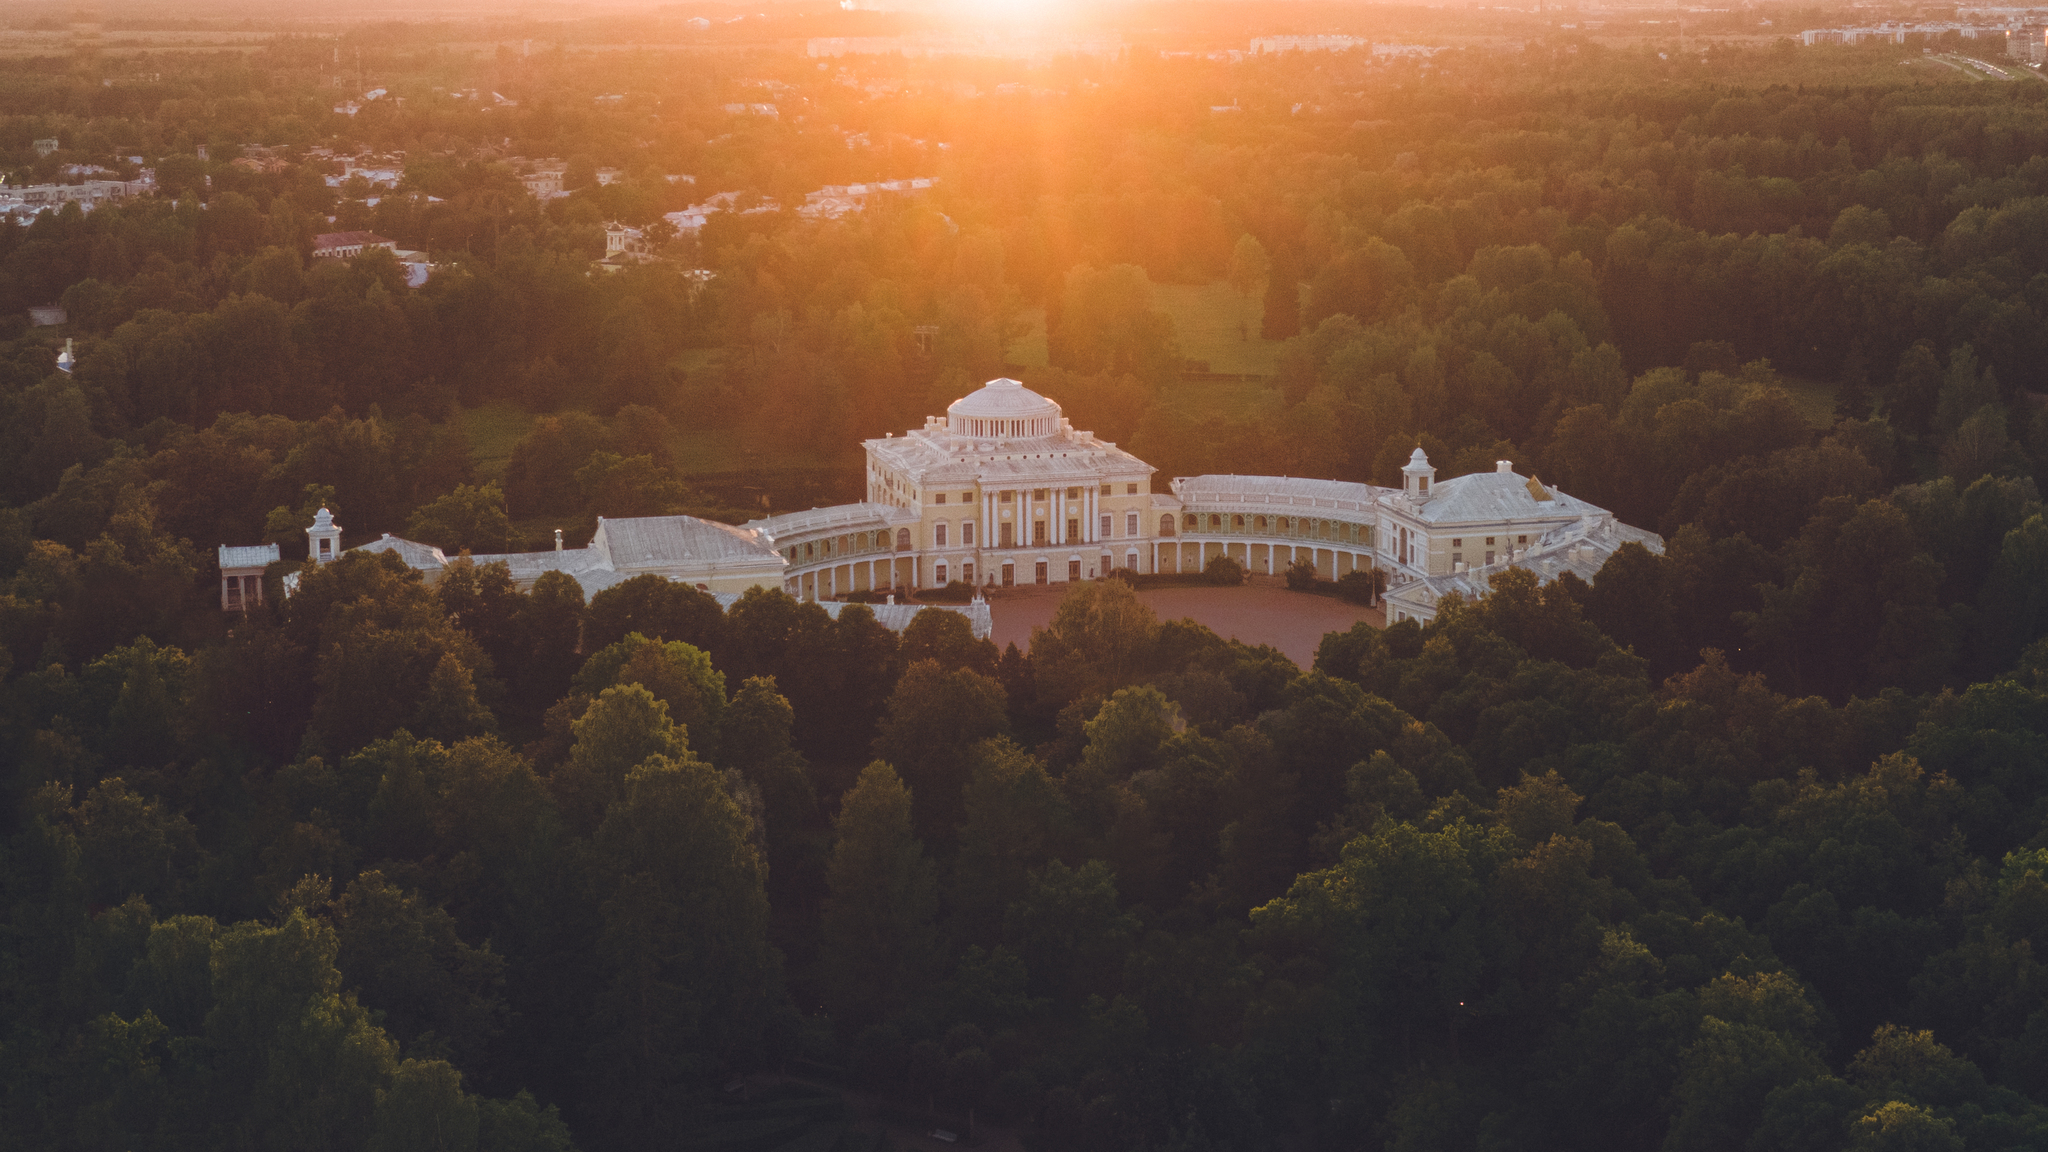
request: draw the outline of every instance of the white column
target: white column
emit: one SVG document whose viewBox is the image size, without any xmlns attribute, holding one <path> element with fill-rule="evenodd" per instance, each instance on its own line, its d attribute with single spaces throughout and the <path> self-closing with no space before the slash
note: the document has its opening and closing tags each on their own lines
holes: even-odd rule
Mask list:
<svg viewBox="0 0 2048 1152">
<path fill-rule="evenodd" d="M 1064 523 L 1068 515 L 1067 498 L 1063 489 L 1053 489 L 1052 500 L 1054 511 L 1049 529 L 1051 539 L 1062 545 L 1071 544 L 1065 538 Z"/>
<path fill-rule="evenodd" d="M 1099 542 L 1101 538 L 1098 525 L 1100 487 L 1099 483 L 1090 485 L 1086 492 L 1086 522 L 1084 528 L 1084 536 L 1087 541 L 1093 543 Z"/>
</svg>

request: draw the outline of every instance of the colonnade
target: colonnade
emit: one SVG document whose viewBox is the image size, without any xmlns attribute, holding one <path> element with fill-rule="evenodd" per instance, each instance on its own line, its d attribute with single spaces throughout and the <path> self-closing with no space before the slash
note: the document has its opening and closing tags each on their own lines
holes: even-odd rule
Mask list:
<svg viewBox="0 0 2048 1152">
<path fill-rule="evenodd" d="M 1036 548 L 982 549 L 934 555 L 916 552 L 799 567 L 787 579 L 788 590 L 801 599 L 828 599 L 850 593 L 920 588 L 938 582 L 933 565 L 945 562 L 949 581 L 963 578 L 962 564 L 973 564 L 976 585 L 1005 585 L 1004 565 L 1011 565 L 1010 581 L 1020 585 L 1038 583 L 1037 562 L 1047 562 L 1046 582 L 1066 582 L 1078 545 Z M 1101 540 L 1080 557 L 1083 578 L 1105 577 L 1108 568 L 1130 567 L 1134 551 L 1137 571 L 1146 574 L 1199 573 L 1216 557 L 1228 556 L 1254 575 L 1281 575 L 1296 561 L 1308 560 L 1322 580 L 1335 580 L 1350 573 L 1370 570 L 1375 559 L 1370 548 L 1236 539 L 1204 539 L 1177 537 L 1139 541 Z"/>
</svg>

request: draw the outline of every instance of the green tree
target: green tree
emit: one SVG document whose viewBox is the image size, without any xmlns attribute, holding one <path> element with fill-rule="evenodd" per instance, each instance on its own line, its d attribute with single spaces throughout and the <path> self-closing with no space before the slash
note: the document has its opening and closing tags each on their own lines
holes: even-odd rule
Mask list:
<svg viewBox="0 0 2048 1152">
<path fill-rule="evenodd" d="M 554 772 L 550 784 L 568 826 L 584 834 L 594 831 L 604 819 L 607 808 L 622 796 L 627 778 L 634 768 L 657 756 L 676 760 L 688 756 L 687 741 L 670 720 L 666 705 L 638 683 L 606 687 L 573 726 L 575 741 L 569 760 Z"/>
<path fill-rule="evenodd" d="M 405 532 L 409 538 L 440 547 L 446 552 L 467 551 L 483 553 L 501 553 L 507 551 L 509 528 L 503 492 L 494 481 L 480 486 L 462 485 L 416 509 L 409 518 Z"/>
<path fill-rule="evenodd" d="M 829 893 L 820 922 L 822 978 L 834 1016 L 853 1025 L 888 1017 L 918 995 L 937 960 L 935 871 L 912 827 L 912 793 L 888 764 L 878 760 L 865 767 L 854 787 L 846 793 L 834 821 L 835 841 L 826 874 Z"/>
<path fill-rule="evenodd" d="M 1049 338 L 1050 356 L 1054 365 L 1083 373 L 1127 373 L 1156 383 L 1166 380 L 1179 370 L 1179 356 L 1172 319 L 1155 305 L 1152 283 L 1142 268 L 1124 263 L 1100 271 L 1084 263 L 1067 272 L 1058 322 Z"/>
<path fill-rule="evenodd" d="M 381 1025 L 407 1052 L 444 1057 L 469 1068 L 478 1066 L 492 1037 L 502 1029 L 506 1010 L 503 1000 L 504 961 L 487 946 L 475 949 L 462 941 L 448 912 L 390 883 L 381 872 L 372 870 L 354 878 L 332 908 L 337 941 L 336 965 L 366 1006 L 382 1013 Z"/>
<path fill-rule="evenodd" d="M 655 641 L 636 632 L 592 654 L 571 682 L 576 690 L 595 697 L 614 684 L 639 684 L 667 707 L 669 716 L 693 750 L 707 759 L 717 761 L 722 721 L 726 707 L 725 676 L 714 669 L 708 654 L 682 641 Z"/>
<path fill-rule="evenodd" d="M 904 779 L 918 797 L 916 827 L 919 835 L 929 842 L 951 842 L 961 821 L 961 792 L 967 776 L 969 749 L 981 740 L 1009 733 L 1005 691 L 999 683 L 969 670 L 947 672 L 934 661 L 920 661 L 905 672 L 889 698 L 887 715 L 873 744 L 877 757 L 900 766 Z"/>
<path fill-rule="evenodd" d="M 767 941 L 768 907 L 763 863 L 752 846 L 752 825 L 710 766 L 685 753 L 651 756 L 631 769 L 594 839 L 607 892 L 595 951 L 604 984 L 592 1007 L 588 1098 L 601 1108 L 601 1128 L 624 1147 L 652 1147 L 692 1115 L 699 1078 L 760 1052 L 767 1021 L 782 1010 L 780 960 Z"/>
</svg>

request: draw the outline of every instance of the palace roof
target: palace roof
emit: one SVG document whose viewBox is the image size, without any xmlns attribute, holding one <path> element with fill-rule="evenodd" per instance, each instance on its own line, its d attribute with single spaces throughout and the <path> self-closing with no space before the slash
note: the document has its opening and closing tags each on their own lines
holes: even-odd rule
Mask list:
<svg viewBox="0 0 2048 1152">
<path fill-rule="evenodd" d="M 611 568 L 625 570 L 726 562 L 781 562 L 771 547 L 757 531 L 687 516 L 662 516 L 658 517 L 600 518 L 590 548 L 603 551 Z"/>
<path fill-rule="evenodd" d="M 1407 504 L 1406 511 L 1418 519 L 1432 524 L 1493 523 L 1505 521 L 1566 520 L 1601 513 L 1605 510 L 1512 472 L 1495 471 L 1475 473 L 1438 482 L 1426 500 Z"/>
</svg>

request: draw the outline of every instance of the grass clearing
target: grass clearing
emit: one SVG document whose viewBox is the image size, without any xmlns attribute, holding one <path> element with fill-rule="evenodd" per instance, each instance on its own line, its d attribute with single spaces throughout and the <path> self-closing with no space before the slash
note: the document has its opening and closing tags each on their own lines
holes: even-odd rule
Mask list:
<svg viewBox="0 0 2048 1152">
<path fill-rule="evenodd" d="M 1216 381 L 1183 381 L 1166 388 L 1175 408 L 1198 420 L 1215 419 L 1247 419 L 1273 403 L 1275 390 L 1256 382 Z"/>
<path fill-rule="evenodd" d="M 1832 427 L 1835 421 L 1836 389 L 1835 383 L 1781 374 L 1780 379 L 1782 385 L 1796 403 L 1800 412 L 1812 427 L 1823 430 Z"/>
<path fill-rule="evenodd" d="M 1183 358 L 1208 362 L 1211 372 L 1265 375 L 1276 373 L 1281 342 L 1259 338 L 1263 314 L 1263 299 L 1243 300 L 1226 281 L 1218 281 L 1203 285 L 1160 285 L 1155 288 L 1157 304 L 1172 317 Z"/>
<path fill-rule="evenodd" d="M 532 428 L 535 418 L 516 405 L 500 402 L 460 411 L 456 421 L 467 438 L 472 465 L 479 481 L 502 480 L 514 447 Z"/>
<path fill-rule="evenodd" d="M 1046 313 L 1042 307 L 1023 310 L 1019 315 L 1029 326 L 1025 334 L 1009 344 L 1005 351 L 1005 363 L 1020 368 L 1041 368 L 1049 366 Z"/>
</svg>

